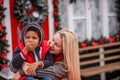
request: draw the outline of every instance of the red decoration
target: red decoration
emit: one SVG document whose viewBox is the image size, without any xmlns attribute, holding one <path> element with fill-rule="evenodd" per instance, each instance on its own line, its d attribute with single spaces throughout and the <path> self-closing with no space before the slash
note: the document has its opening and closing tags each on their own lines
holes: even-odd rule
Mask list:
<svg viewBox="0 0 120 80">
<path fill-rule="evenodd" d="M 6 35 L 1 39 L 4 41 L 6 40 Z"/>
<path fill-rule="evenodd" d="M 7 53 L 5 52 L 3 52 L 0 56 L 0 58 L 5 58 Z"/>
<path fill-rule="evenodd" d="M 99 42 L 100 44 L 104 44 L 104 39 L 100 39 Z"/>
<path fill-rule="evenodd" d="M 3 26 L 0 22 L 0 32 L 3 32 Z"/>
<path fill-rule="evenodd" d="M 87 44 L 86 43 L 82 43 L 79 45 L 83 48 L 87 47 Z"/>
<path fill-rule="evenodd" d="M 53 4 L 56 6 L 60 5 L 59 4 L 57 0 L 54 0 Z"/>
<path fill-rule="evenodd" d="M 116 40 L 111 37 L 110 36 L 107 40 L 111 43 L 114 43 L 115 41 Z"/>
<path fill-rule="evenodd" d="M 57 10 L 53 10 L 55 11 L 53 12 L 56 17 L 58 15 L 58 11 Z"/>
<path fill-rule="evenodd" d="M 7 64 L 3 64 L 1 67 L 1 69 L 3 69 L 7 67 Z"/>
<path fill-rule="evenodd" d="M 120 34 L 118 34 L 117 37 L 118 38 L 120 39 Z"/>
<path fill-rule="evenodd" d="M 4 4 L 3 3 L 3 0 L 0 0 L 0 5 Z"/>
<path fill-rule="evenodd" d="M 56 27 L 60 26 L 58 25 L 60 24 L 56 21 L 54 21 L 55 28 Z"/>
<path fill-rule="evenodd" d="M 99 44 L 96 42 L 92 42 L 91 45 L 93 46 L 97 46 Z"/>
</svg>

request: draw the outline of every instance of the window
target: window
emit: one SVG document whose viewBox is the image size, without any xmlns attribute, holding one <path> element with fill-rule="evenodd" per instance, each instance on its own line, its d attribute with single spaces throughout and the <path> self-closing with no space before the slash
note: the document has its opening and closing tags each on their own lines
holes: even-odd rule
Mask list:
<svg viewBox="0 0 120 80">
<path fill-rule="evenodd" d="M 78 37 L 79 41 L 81 42 L 85 40 L 86 39 L 92 40 L 91 39 L 91 38 L 98 39 L 102 38 L 100 37 L 102 36 L 107 37 L 111 35 L 116 34 L 118 31 L 118 24 L 116 19 L 115 8 L 115 0 L 75 0 L 78 2 L 70 4 L 69 2 L 67 3 L 68 7 L 67 5 L 68 15 L 68 26 L 69 26 L 68 28 L 74 31 Z"/>
</svg>

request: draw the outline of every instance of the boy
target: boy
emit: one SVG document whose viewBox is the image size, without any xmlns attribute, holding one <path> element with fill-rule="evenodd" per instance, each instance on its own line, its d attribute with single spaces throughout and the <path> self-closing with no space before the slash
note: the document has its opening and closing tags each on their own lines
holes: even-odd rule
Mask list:
<svg viewBox="0 0 120 80">
<path fill-rule="evenodd" d="M 18 47 L 15 50 L 13 54 L 13 57 L 11 65 L 11 71 L 15 72 L 16 74 L 16 72 L 21 75 L 17 78 L 22 80 L 26 78 L 26 76 L 24 76 L 23 76 L 23 75 L 25 75 L 23 69 L 22 71 L 22 66 L 24 62 L 27 62 L 33 64 L 31 63 L 36 62 L 37 64 L 34 63 L 34 67 L 32 67 L 32 69 L 33 71 L 37 69 L 38 68 L 45 68 L 49 66 L 54 64 L 54 59 L 52 54 L 50 54 L 49 50 L 48 52 L 49 47 L 47 46 L 47 42 L 45 41 L 43 41 L 43 31 L 41 27 L 42 26 L 40 26 L 37 24 L 33 22 L 26 24 L 23 29 L 22 34 L 22 43 L 20 43 Z"/>
</svg>

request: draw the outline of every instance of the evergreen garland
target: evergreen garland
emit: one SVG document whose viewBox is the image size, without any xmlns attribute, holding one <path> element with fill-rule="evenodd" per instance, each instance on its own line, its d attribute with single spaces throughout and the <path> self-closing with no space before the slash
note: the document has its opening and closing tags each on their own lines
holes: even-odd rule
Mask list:
<svg viewBox="0 0 120 80">
<path fill-rule="evenodd" d="M 24 21 L 31 22 L 35 22 L 44 21 L 46 17 L 46 16 L 48 13 L 48 6 L 46 0 L 15 0 L 14 13 L 15 16 L 17 20 L 21 23 L 26 22 Z"/>
<path fill-rule="evenodd" d="M 6 27 L 3 25 L 2 21 L 5 16 L 4 14 L 4 10 L 6 10 L 6 8 L 4 8 L 3 3 L 3 1 L 1 0 L 0 0 L 0 70 L 5 69 L 3 68 L 7 67 L 8 59 L 7 61 L 6 56 L 9 51 L 8 52 L 7 47 L 9 47 L 8 42 L 6 39 L 6 33 L 7 35 L 6 31 Z M 1 2 L 2 1 L 2 4 Z"/>
<path fill-rule="evenodd" d="M 60 27 L 60 22 L 59 9 L 59 1 L 57 0 L 53 0 L 53 13 L 54 21 L 54 25 L 55 31 L 57 31 L 63 28 Z"/>
</svg>

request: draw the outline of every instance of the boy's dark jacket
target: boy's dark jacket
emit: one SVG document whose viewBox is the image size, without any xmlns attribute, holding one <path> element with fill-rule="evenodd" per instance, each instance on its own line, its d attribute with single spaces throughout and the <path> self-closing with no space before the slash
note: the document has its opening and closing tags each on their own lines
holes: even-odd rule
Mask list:
<svg viewBox="0 0 120 80">
<path fill-rule="evenodd" d="M 48 48 L 47 43 L 47 41 L 43 41 L 42 46 L 41 44 L 42 49 L 41 52 L 42 50 L 41 55 L 37 54 L 39 56 L 41 56 L 41 60 L 40 57 L 39 58 L 38 56 L 39 60 L 43 61 L 43 62 L 44 64 L 44 68 L 49 67 L 47 66 L 51 64 L 49 63 L 54 64 L 52 62 L 54 62 L 52 57 L 54 57 L 50 55 L 52 54 L 48 53 L 49 46 Z M 26 54 L 28 55 L 24 55 L 23 51 L 21 54 L 24 56 L 26 62 L 31 63 L 35 62 L 35 59 L 33 54 L 31 53 Z M 19 45 L 20 51 L 22 51 L 24 47 L 23 43 L 20 43 Z M 50 56 L 52 61 L 51 62 L 48 60 L 49 61 L 45 61 L 43 60 L 47 60 L 44 58 L 46 57 L 49 56 L 50 59 Z M 25 76 L 23 76 L 19 79 L 22 80 L 23 80 L 27 77 Z M 47 65 L 45 65 L 46 63 Z M 46 55 L 47 53 L 47 56 Z M 47 64 L 47 63 L 48 63 L 49 64 Z"/>
</svg>

